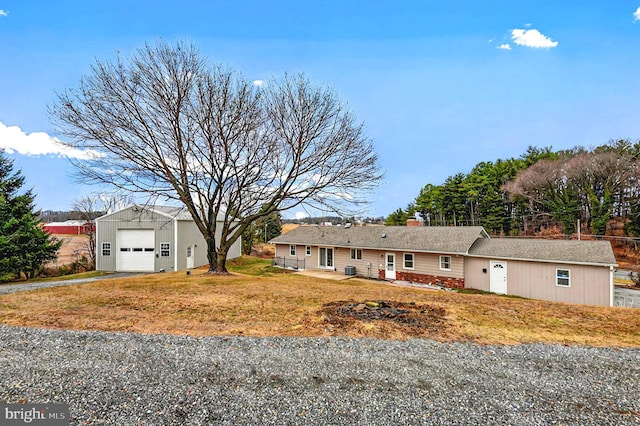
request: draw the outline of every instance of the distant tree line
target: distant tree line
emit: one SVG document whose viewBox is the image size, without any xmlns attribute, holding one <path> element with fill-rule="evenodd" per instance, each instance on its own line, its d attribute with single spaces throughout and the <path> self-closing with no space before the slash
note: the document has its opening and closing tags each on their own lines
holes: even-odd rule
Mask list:
<svg viewBox="0 0 640 426">
<path fill-rule="evenodd" d="M 453 226 L 481 225 L 491 233 L 511 235 L 536 231 L 543 224 L 558 224 L 566 235 L 577 231 L 576 226 L 579 220 L 593 234 L 604 235 L 610 219 L 619 218 L 624 219 L 626 235 L 640 235 L 640 143 L 627 140 L 616 140 L 592 149 L 577 147 L 567 150 L 553 151 L 551 147 L 538 148 L 530 146 L 520 158 L 478 163 L 468 174 L 459 173 L 448 177 L 442 185 L 426 184 L 417 197 L 405 208 L 399 208 L 387 217 L 385 225 L 405 225 L 408 218 L 418 214 L 428 226 L 440 225 Z"/>
<path fill-rule="evenodd" d="M 331 216 L 317 216 L 313 217 L 307 217 L 300 219 L 294 218 L 282 219 L 282 223 L 319 225 L 325 223 L 330 223 L 333 225 L 341 225 L 349 223 L 353 225 L 362 224 L 381 224 L 385 221 L 385 217 L 382 216 L 378 217 L 357 217 L 353 216 L 349 217 Z"/>
<path fill-rule="evenodd" d="M 93 220 L 96 218 L 106 214 L 106 211 L 96 211 L 90 212 L 71 210 L 73 211 L 57 211 L 48 210 L 44 211 L 41 211 L 39 218 L 43 223 L 60 222 L 64 222 L 70 220 L 87 220 L 87 214 L 89 214 L 90 218 L 89 220 Z"/>
</svg>

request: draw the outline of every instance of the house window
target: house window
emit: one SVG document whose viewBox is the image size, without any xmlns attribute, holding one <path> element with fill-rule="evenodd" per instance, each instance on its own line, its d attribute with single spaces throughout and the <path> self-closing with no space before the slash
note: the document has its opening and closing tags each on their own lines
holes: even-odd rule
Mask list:
<svg viewBox="0 0 640 426">
<path fill-rule="evenodd" d="M 306 250 L 305 252 L 306 256 L 311 256 L 311 246 L 306 246 Z"/>
<path fill-rule="evenodd" d="M 102 245 L 102 255 L 105 256 L 111 256 L 111 243 L 109 242 L 103 242 Z"/>
<path fill-rule="evenodd" d="M 353 260 L 362 260 L 362 249 L 356 249 L 352 248 L 351 250 L 350 248 L 350 258 Z"/>
<path fill-rule="evenodd" d="M 451 257 L 449 256 L 440 256 L 440 270 L 445 270 L 450 271 L 451 269 Z"/>
<path fill-rule="evenodd" d="M 406 269 L 414 269 L 414 254 L 412 253 L 404 253 L 403 258 L 403 268 Z"/>
<path fill-rule="evenodd" d="M 290 256 L 296 256 L 296 245 L 292 245 L 294 244 L 290 245 Z"/>
<path fill-rule="evenodd" d="M 556 269 L 556 286 L 570 287 L 570 270 L 566 269 Z"/>
<path fill-rule="evenodd" d="M 162 243 L 160 243 L 160 256 L 163 257 L 170 257 L 170 243 L 166 242 Z"/>
</svg>

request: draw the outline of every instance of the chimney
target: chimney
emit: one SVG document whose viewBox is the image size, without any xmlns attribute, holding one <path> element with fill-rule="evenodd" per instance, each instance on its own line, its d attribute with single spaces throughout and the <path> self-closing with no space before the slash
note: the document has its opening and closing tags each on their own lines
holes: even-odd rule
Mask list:
<svg viewBox="0 0 640 426">
<path fill-rule="evenodd" d="M 407 226 L 422 226 L 422 222 L 416 219 L 408 219 L 407 222 Z"/>
</svg>

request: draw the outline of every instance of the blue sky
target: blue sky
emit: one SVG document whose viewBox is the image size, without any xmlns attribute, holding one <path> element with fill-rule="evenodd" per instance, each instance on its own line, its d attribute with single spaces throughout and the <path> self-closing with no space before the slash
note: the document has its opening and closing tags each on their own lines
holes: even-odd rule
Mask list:
<svg viewBox="0 0 640 426">
<path fill-rule="evenodd" d="M 227 64 L 255 80 L 303 70 L 313 82 L 333 86 L 359 119 L 377 148 L 386 176 L 367 213 L 374 216 L 386 215 L 412 201 L 426 183 L 440 184 L 449 175 L 469 172 L 477 162 L 520 156 L 529 145 L 562 149 L 580 145 L 588 147 L 605 143 L 612 138 L 640 138 L 640 83 L 640 0 L 516 2 L 512 0 L 364 1 L 170 1 L 48 1 L 0 0 L 0 147 L 8 150 L 36 193 L 38 208 L 67 211 L 76 198 L 100 188 L 82 186 L 71 179 L 70 152 L 61 152 L 49 142 L 56 137 L 46 110 L 58 92 L 74 87 L 96 59 L 111 60 L 117 51 L 126 56 L 145 42 L 161 39 L 193 41 L 211 61 Z"/>
</svg>

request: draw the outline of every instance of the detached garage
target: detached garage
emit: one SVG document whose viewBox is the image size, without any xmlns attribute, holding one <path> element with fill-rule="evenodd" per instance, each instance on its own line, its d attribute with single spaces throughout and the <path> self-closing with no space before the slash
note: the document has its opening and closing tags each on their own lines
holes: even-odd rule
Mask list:
<svg viewBox="0 0 640 426">
<path fill-rule="evenodd" d="M 207 265 L 206 243 L 191 216 L 184 208 L 157 206 L 145 207 L 134 205 L 96 219 L 97 270 L 109 271 L 148 272 L 175 271 Z M 229 253 L 229 259 L 241 256 L 241 241 L 236 241 Z"/>
</svg>

